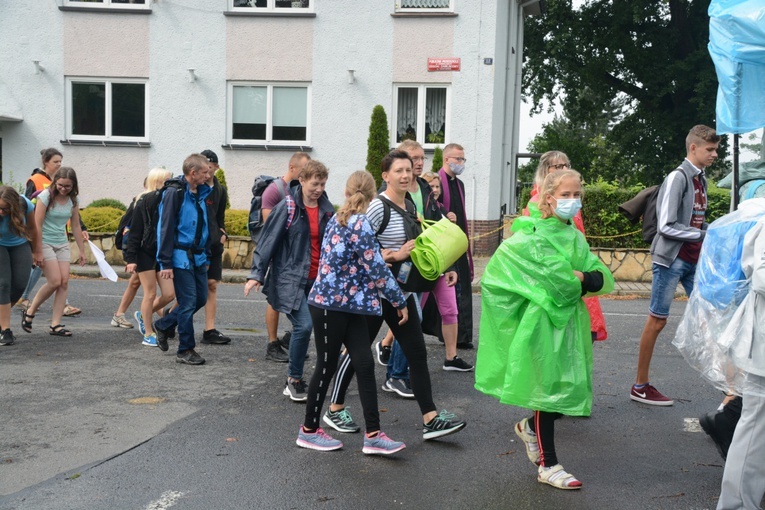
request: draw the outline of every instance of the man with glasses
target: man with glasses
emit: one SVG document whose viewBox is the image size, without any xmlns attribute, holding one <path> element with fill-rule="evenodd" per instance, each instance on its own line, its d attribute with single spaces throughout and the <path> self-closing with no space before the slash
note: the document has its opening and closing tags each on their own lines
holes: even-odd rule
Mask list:
<svg viewBox="0 0 765 510">
<path fill-rule="evenodd" d="M 464 184 L 458 177 L 464 172 L 466 160 L 464 150 L 460 144 L 450 143 L 443 148 L 443 166 L 439 171 L 442 187 L 442 192 L 439 198 L 449 213 L 454 213 L 457 225 L 469 236 L 466 212 Z M 469 246 L 467 252 L 460 257 L 454 266 L 458 275 L 458 279 L 455 289 L 459 313 L 458 318 L 458 332 L 457 347 L 461 349 L 473 349 L 472 339 L 473 329 L 472 296 L 473 264 L 471 252 Z"/>
</svg>

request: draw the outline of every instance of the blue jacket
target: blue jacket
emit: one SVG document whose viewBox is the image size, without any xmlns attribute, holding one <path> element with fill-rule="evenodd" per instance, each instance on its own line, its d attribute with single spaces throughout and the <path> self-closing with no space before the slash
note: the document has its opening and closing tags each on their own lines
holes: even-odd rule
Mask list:
<svg viewBox="0 0 765 510">
<path fill-rule="evenodd" d="M 268 217 L 254 252 L 252 270 L 248 278 L 263 283 L 263 292 L 267 297 L 268 302 L 274 310 L 284 313 L 289 313 L 299 308 L 307 287 L 311 260 L 311 241 L 309 221 L 302 198 L 302 187 L 298 186 L 291 191 L 292 200 L 283 200 L 275 206 Z M 318 200 L 319 214 L 319 239 L 323 239 L 328 220 L 334 215 L 334 207 L 325 194 Z"/>
<path fill-rule="evenodd" d="M 180 183 L 182 189 L 176 190 L 170 187 L 164 192 L 158 209 L 157 242 L 157 259 L 160 270 L 177 268 L 182 269 L 190 269 L 194 267 L 203 267 L 209 264 L 210 244 L 210 236 L 207 209 L 205 202 L 206 197 L 212 192 L 211 187 L 205 184 L 198 185 L 196 194 L 191 193 L 185 177 L 181 176 L 174 179 Z"/>
<path fill-rule="evenodd" d="M 307 300 L 312 306 L 349 313 L 368 315 L 381 315 L 382 311 L 381 295 L 397 309 L 402 309 L 407 306 L 406 299 L 393 275 L 382 258 L 380 246 L 367 217 L 362 214 L 356 214 L 349 217 L 347 227 L 343 227 L 334 219 L 330 221 L 323 243 L 318 275 Z"/>
</svg>

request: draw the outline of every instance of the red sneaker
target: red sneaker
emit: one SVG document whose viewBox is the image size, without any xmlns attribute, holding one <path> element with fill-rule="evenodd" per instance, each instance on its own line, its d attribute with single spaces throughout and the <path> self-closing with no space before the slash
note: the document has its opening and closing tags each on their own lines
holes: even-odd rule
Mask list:
<svg viewBox="0 0 765 510">
<path fill-rule="evenodd" d="M 673 406 L 674 401 L 666 397 L 650 384 L 647 384 L 639 389 L 634 386 L 631 388 L 630 399 L 639 402 L 650 405 L 659 406 Z"/>
</svg>

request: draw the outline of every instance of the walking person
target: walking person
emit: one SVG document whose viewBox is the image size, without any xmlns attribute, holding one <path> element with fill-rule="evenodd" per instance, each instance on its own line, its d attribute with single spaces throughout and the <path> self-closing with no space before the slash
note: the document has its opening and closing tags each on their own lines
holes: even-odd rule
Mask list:
<svg viewBox="0 0 765 510">
<path fill-rule="evenodd" d="M 356 171 L 348 178 L 345 191 L 346 201 L 327 226 L 318 273 L 308 299 L 316 340 L 317 364 L 309 385 L 304 424 L 300 428 L 296 442 L 301 447 L 323 451 L 340 449 L 343 443 L 327 435 L 319 425 L 323 403 L 336 370 L 341 347 L 347 348 L 356 373 L 366 430 L 363 442 L 363 453 L 386 455 L 402 450 L 406 444 L 388 438 L 380 429 L 380 424 L 374 368 L 366 320 L 366 315 L 381 315 L 380 293 L 384 296 L 397 311 L 400 325 L 407 321 L 408 315 L 406 299 L 382 257 L 379 246 L 369 221 L 363 213 L 375 195 L 375 181 L 367 171 Z M 347 433 L 360 430 L 352 421 L 348 422 L 343 417 L 328 413 L 323 418 L 335 428 L 341 425 Z"/>
<path fill-rule="evenodd" d="M 129 278 L 127 287 L 124 292 L 117 310 L 113 315 L 111 322 L 111 326 L 127 329 L 133 329 L 133 325 L 125 316 L 128 308 L 133 301 L 140 287 L 140 280 L 137 273 L 132 273 Z M 138 197 L 134 197 L 127 209 L 120 220 L 115 238 L 115 247 L 123 251 L 123 259 L 127 248 L 127 243 L 135 208 L 135 204 Z M 146 183 L 144 179 L 144 190 Z"/>
<path fill-rule="evenodd" d="M 220 183 L 214 173 L 219 169 L 217 154 L 208 149 L 201 152 L 208 160 L 211 167 L 209 177 L 206 183 L 212 190 L 206 200 L 211 237 L 210 262 L 208 270 L 208 295 L 205 307 L 205 325 L 201 342 L 205 344 L 229 344 L 232 339 L 216 329 L 217 299 L 217 288 L 222 278 L 222 260 L 227 234 L 225 230 L 225 214 L 228 197 L 227 189 Z"/>
<path fill-rule="evenodd" d="M 206 184 L 210 170 L 207 158 L 199 154 L 193 154 L 184 159 L 182 176 L 170 180 L 170 186 L 163 192 L 158 209 L 157 244 L 156 258 L 159 268 L 159 279 L 172 280 L 179 305 L 154 323 L 153 327 L 160 350 L 165 351 L 169 350 L 168 338 L 173 338 L 177 326 L 179 342 L 176 358 L 177 363 L 192 365 L 202 365 L 206 360 L 195 351 L 196 344 L 194 336 L 193 315 L 204 306 L 207 298 L 207 271 L 209 263 L 210 239 L 208 212 L 205 201 L 212 189 Z"/>
<path fill-rule="evenodd" d="M 592 345 L 588 313 L 582 297 L 592 293 L 604 294 L 613 290 L 614 282 L 611 273 L 590 250 L 582 233 L 570 226 L 570 222 L 581 206 L 582 188 L 580 174 L 572 170 L 559 170 L 547 175 L 540 190 L 539 208 L 542 218 L 517 218 L 513 225 L 514 235 L 502 244 L 491 259 L 482 277 L 480 339 L 476 368 L 476 389 L 499 399 L 501 403 L 533 410 L 533 417 L 525 418 L 515 425 L 515 432 L 524 443 L 529 460 L 537 467 L 538 481 L 560 489 L 579 489 L 583 484 L 558 463 L 554 440 L 554 422 L 562 416 L 589 416 L 592 405 Z"/>
<path fill-rule="evenodd" d="M 153 328 L 153 314 L 161 310 L 175 299 L 175 291 L 172 279 L 157 278 L 158 265 L 156 261 L 158 209 L 162 196 L 160 192 L 166 181 L 172 178 L 172 172 L 161 167 L 151 169 L 145 181 L 145 191 L 136 198 L 130 233 L 125 251 L 126 271 L 138 278 L 143 289 L 143 296 L 140 309 L 134 315 L 143 338 L 142 345 L 153 347 L 158 346 L 156 333 Z M 160 295 L 156 295 L 158 284 L 160 288 Z"/>
<path fill-rule="evenodd" d="M 55 293 L 49 335 L 69 337 L 73 334 L 63 326 L 61 321 L 66 303 L 70 270 L 70 250 L 66 230 L 67 223 L 71 224 L 73 235 L 79 251 L 79 265 L 85 265 L 84 239 L 80 224 L 78 197 L 78 183 L 75 171 L 69 167 L 60 167 L 55 174 L 51 185 L 38 195 L 35 210 L 36 223 L 42 234 L 42 249 L 45 262 L 43 269 L 47 283 L 41 287 L 27 310 L 23 312 L 22 329 L 28 333 L 32 331 L 32 322 L 41 304 Z"/>
<path fill-rule="evenodd" d="M 0 345 L 14 345 L 15 337 L 11 329 L 11 308 L 22 293 L 28 280 L 28 269 L 33 264 L 41 266 L 45 263 L 42 252 L 41 237 L 35 219 L 35 207 L 26 196 L 20 196 L 16 190 L 9 186 L 0 186 Z"/>
<path fill-rule="evenodd" d="M 466 426 L 466 422 L 457 419 L 455 415 L 444 410 L 439 413 L 433 400 L 431 382 L 427 364 L 427 353 L 418 313 L 418 306 L 415 294 L 407 293 L 408 321 L 399 325 L 398 314 L 395 307 L 386 299 L 382 297 L 382 316 L 367 316 L 370 341 L 376 338 L 384 320 L 390 328 L 399 343 L 409 364 L 411 389 L 422 414 L 424 440 L 430 440 L 458 432 Z M 410 254 L 413 248 L 417 219 L 407 204 L 406 194 L 413 177 L 411 157 L 404 151 L 394 150 L 384 157 L 382 163 L 382 177 L 387 186 L 386 190 L 371 202 L 366 214 L 381 246 L 385 263 L 411 264 Z M 342 406 L 346 392 L 354 373 L 352 364 L 342 373 L 338 373 L 332 396 L 332 402 Z M 389 215 L 387 225 L 383 225 L 384 218 Z M 402 278 L 399 267 L 397 281 Z"/>
<path fill-rule="evenodd" d="M 295 402 L 307 401 L 306 385 L 303 379 L 303 371 L 313 324 L 308 307 L 307 296 L 318 273 L 321 244 L 329 220 L 334 214 L 334 208 L 324 192 L 328 176 L 328 169 L 319 161 L 311 160 L 303 168 L 299 176 L 299 185 L 271 211 L 253 255 L 252 270 L 244 289 L 245 296 L 262 288 L 268 302 L 276 312 L 285 313 L 293 326 L 289 350 L 288 374 L 283 393 Z"/>
</svg>

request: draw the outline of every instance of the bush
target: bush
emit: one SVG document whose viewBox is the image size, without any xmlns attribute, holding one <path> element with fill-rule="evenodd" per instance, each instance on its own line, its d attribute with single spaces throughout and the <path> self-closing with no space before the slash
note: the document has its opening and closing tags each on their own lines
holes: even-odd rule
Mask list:
<svg viewBox="0 0 765 510">
<path fill-rule="evenodd" d="M 225 229 L 229 236 L 250 236 L 247 226 L 249 218 L 249 210 L 236 210 L 230 209 L 226 211 L 225 224 Z"/>
<path fill-rule="evenodd" d="M 382 183 L 381 170 L 381 163 L 383 158 L 387 155 L 390 150 L 390 140 L 389 136 L 387 116 L 384 109 L 381 105 L 376 105 L 373 109 L 369 130 L 366 170 L 372 174 L 375 179 L 378 190 Z"/>
<path fill-rule="evenodd" d="M 220 168 L 215 172 L 215 176 L 221 185 L 228 190 L 228 187 L 226 181 L 224 170 Z M 230 201 L 228 193 L 227 194 L 226 210 L 230 210 Z"/>
<path fill-rule="evenodd" d="M 114 207 L 95 207 L 89 206 L 79 211 L 83 221 L 89 232 L 116 232 L 119 222 L 125 211 Z"/>
<path fill-rule="evenodd" d="M 433 156 L 432 172 L 438 173 L 443 166 L 443 151 L 440 146 L 436 146 Z"/>
<path fill-rule="evenodd" d="M 99 199 L 92 202 L 86 207 L 91 208 L 96 208 L 109 207 L 118 209 L 124 212 L 128 209 L 121 201 L 114 199 L 106 198 L 104 199 Z"/>
<path fill-rule="evenodd" d="M 592 184 L 585 187 L 582 212 L 587 239 L 592 248 L 602 248 L 647 249 L 651 245 L 642 241 L 642 222 L 632 225 L 618 210 L 619 205 L 634 197 L 645 186 L 639 185 L 628 188 L 620 188 L 616 183 L 599 180 Z M 706 215 L 706 219 L 709 223 L 729 212 L 730 206 L 730 195 L 728 190 L 720 189 L 710 182 L 708 190 L 708 207 Z M 531 188 L 524 188 L 519 201 L 519 210 L 524 209 L 529 200 Z"/>
</svg>

